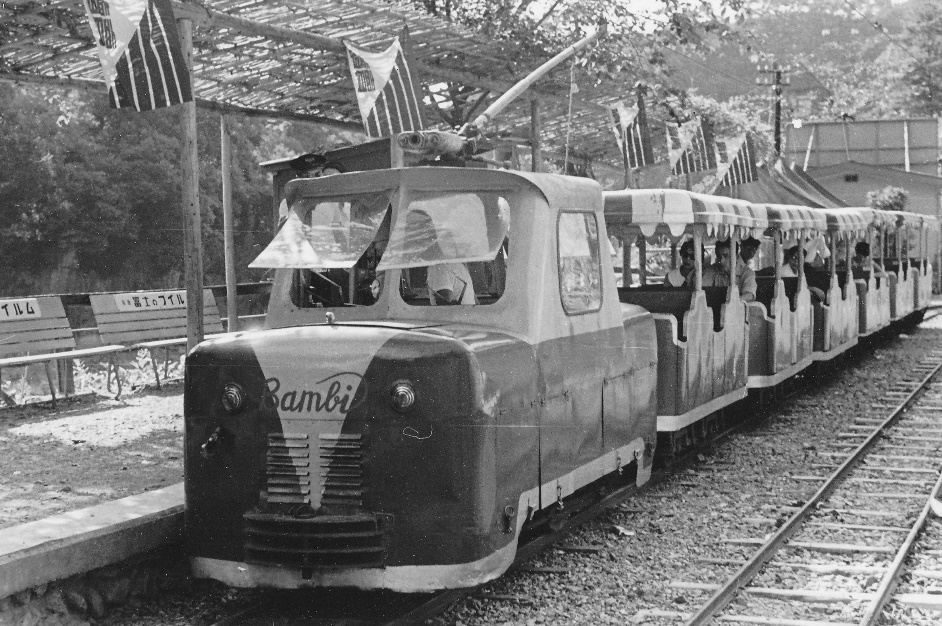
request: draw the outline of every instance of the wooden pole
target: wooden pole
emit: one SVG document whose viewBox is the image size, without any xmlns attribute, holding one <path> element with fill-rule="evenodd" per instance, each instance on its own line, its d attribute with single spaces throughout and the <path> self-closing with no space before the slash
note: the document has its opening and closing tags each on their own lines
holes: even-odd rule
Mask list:
<svg viewBox="0 0 942 626">
<path fill-rule="evenodd" d="M 805 274 L 804 270 L 805 258 L 805 238 L 799 234 L 798 241 L 798 252 L 799 264 L 798 279 L 799 289 L 803 288 L 805 283 Z"/>
<path fill-rule="evenodd" d="M 811 127 L 811 131 L 809 134 L 809 139 L 804 159 L 803 167 L 803 171 L 807 171 L 815 136 L 815 130 L 817 126 L 815 125 Z"/>
<path fill-rule="evenodd" d="M 702 277 L 703 271 L 703 235 L 701 230 L 695 227 L 693 234 L 695 257 L 695 266 L 694 270 L 695 274 L 694 285 L 694 289 L 698 291 L 703 290 L 703 281 Z"/>
<path fill-rule="evenodd" d="M 603 22 L 598 28 L 584 37 L 576 43 L 559 53 L 523 78 L 506 91 L 471 122 L 466 122 L 458 132 L 461 135 L 465 135 L 472 128 L 483 130 L 485 126 L 504 110 L 512 101 L 516 99 L 543 76 L 559 65 L 563 61 L 573 56 L 606 34 L 606 27 Z M 569 93 L 568 103 L 571 110 L 572 104 L 572 92 Z"/>
<path fill-rule="evenodd" d="M 541 128 L 541 121 L 539 104 L 539 100 L 533 99 L 530 104 L 531 114 L 531 172 L 538 172 L 542 171 L 542 157 Z"/>
<path fill-rule="evenodd" d="M 232 202 L 232 190 L 231 179 L 232 159 L 229 126 L 229 121 L 227 115 L 220 115 L 220 126 L 221 156 L 220 160 L 222 187 L 223 219 L 224 223 L 224 247 L 228 332 L 238 332 L 237 290 L 234 243 L 234 224 Z"/>
<path fill-rule="evenodd" d="M 729 247 L 729 263 L 730 267 L 729 272 L 730 284 L 731 288 L 735 287 L 738 294 L 738 287 L 737 264 L 739 257 L 739 234 L 735 231 L 728 237 Z M 729 302 L 729 295 L 732 289 L 727 290 L 727 302 Z"/>
<path fill-rule="evenodd" d="M 180 110 L 183 135 L 181 154 L 181 177 L 184 229 L 184 267 L 187 301 L 187 350 L 192 350 L 204 337 L 203 311 L 203 273 L 201 231 L 201 220 L 199 202 L 199 169 L 197 147 L 196 105 L 193 101 L 183 103 Z M 192 75 L 192 22 L 183 18 L 179 23 L 181 46 L 185 62 Z"/>
<path fill-rule="evenodd" d="M 910 153 L 909 130 L 909 120 L 905 118 L 903 126 L 904 156 L 904 168 L 907 173 L 911 171 Z M 879 150 L 876 150 L 877 154 L 879 154 Z"/>
<path fill-rule="evenodd" d="M 637 242 L 639 253 L 639 281 L 642 286 L 647 285 L 647 253 L 646 240 L 644 235 L 639 235 Z"/>
<path fill-rule="evenodd" d="M 622 244 L 622 286 L 626 288 L 632 286 L 631 257 L 631 249 L 630 238 L 626 237 L 623 237 Z"/>
<path fill-rule="evenodd" d="M 849 149 L 849 134 L 847 120 L 842 118 L 842 123 L 844 142 L 845 154 L 845 158 L 848 162 L 850 160 Z"/>
</svg>

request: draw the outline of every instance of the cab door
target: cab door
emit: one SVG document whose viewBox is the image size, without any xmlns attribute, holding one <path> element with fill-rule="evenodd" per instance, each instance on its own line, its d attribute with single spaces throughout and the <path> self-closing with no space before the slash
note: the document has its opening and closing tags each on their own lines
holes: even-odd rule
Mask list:
<svg viewBox="0 0 942 626">
<path fill-rule="evenodd" d="M 556 256 L 559 299 L 551 305 L 554 312 L 545 316 L 548 326 L 538 347 L 538 357 L 542 378 L 540 405 L 541 506 L 545 507 L 602 476 L 598 460 L 602 453 L 602 400 L 604 371 L 603 342 L 605 338 L 601 321 L 602 297 L 599 227 L 594 212 L 573 210 L 559 212 L 556 227 Z"/>
</svg>

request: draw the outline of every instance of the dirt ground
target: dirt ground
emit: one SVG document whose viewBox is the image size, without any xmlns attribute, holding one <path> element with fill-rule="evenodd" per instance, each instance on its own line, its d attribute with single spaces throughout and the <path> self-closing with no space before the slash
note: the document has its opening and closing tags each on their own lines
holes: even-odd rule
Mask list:
<svg viewBox="0 0 942 626">
<path fill-rule="evenodd" d="M 0 409 L 0 528 L 167 486 L 182 480 L 183 464 L 183 407 L 182 384 L 166 384 L 162 390 L 146 389 L 116 400 L 94 396 L 59 401 L 56 408 L 43 404 Z"/>
</svg>

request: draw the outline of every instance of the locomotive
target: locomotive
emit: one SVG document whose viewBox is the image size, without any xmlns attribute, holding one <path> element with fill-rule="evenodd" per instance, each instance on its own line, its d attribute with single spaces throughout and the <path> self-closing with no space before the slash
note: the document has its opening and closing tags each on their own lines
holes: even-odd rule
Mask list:
<svg viewBox="0 0 942 626">
<path fill-rule="evenodd" d="M 677 445 L 714 412 L 744 398 L 750 388 L 774 386 L 817 360 L 827 360 L 889 323 L 925 308 L 938 227 L 932 218 L 842 208 L 818 213 L 803 208 L 767 206 L 673 190 L 604 192 L 594 180 L 558 175 L 478 168 L 420 166 L 380 169 L 293 180 L 284 187 L 285 223 L 255 264 L 276 269 L 265 329 L 204 341 L 187 356 L 185 388 L 186 543 L 195 574 L 235 585 L 290 588 L 341 586 L 409 592 L 473 586 L 497 577 L 510 566 L 523 530 L 610 476 L 622 476 L 642 486 L 649 478 L 659 436 Z M 711 240 L 765 237 L 778 267 L 784 245 L 827 234 L 833 255 L 824 276 L 763 277 L 756 302 L 741 301 L 732 272 L 731 287 L 670 290 L 642 279 L 636 286 L 626 258 L 619 278 L 608 247 L 610 233 L 630 242 L 694 240 L 698 277 L 702 268 L 701 248 Z M 879 271 L 857 276 L 837 259 L 856 239 L 875 235 L 897 243 Z M 821 278 L 827 298 L 812 305 L 808 283 Z"/>
</svg>

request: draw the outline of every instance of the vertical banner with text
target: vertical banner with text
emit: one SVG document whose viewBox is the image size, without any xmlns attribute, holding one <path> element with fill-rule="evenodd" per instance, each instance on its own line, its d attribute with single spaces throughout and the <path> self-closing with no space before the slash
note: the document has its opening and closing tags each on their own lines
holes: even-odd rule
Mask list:
<svg viewBox="0 0 942 626">
<path fill-rule="evenodd" d="M 184 62 L 170 0 L 83 0 L 97 46 L 111 105 L 115 108 L 133 107 L 139 112 L 178 104 L 193 100 L 190 76 Z"/>
</svg>

